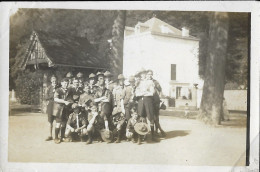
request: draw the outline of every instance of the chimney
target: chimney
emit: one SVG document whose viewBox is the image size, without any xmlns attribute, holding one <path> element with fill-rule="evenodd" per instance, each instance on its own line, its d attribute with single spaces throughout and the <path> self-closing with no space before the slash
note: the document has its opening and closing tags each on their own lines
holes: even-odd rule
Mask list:
<svg viewBox="0 0 260 172">
<path fill-rule="evenodd" d="M 183 27 L 182 30 L 182 36 L 185 37 L 189 37 L 189 30 L 185 27 Z"/>
</svg>

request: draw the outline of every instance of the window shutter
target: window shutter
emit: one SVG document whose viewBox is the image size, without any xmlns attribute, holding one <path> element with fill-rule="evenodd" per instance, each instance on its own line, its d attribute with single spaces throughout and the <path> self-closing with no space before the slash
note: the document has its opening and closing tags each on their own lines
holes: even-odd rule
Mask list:
<svg viewBox="0 0 260 172">
<path fill-rule="evenodd" d="M 176 80 L 176 64 L 171 64 L 171 80 Z"/>
</svg>

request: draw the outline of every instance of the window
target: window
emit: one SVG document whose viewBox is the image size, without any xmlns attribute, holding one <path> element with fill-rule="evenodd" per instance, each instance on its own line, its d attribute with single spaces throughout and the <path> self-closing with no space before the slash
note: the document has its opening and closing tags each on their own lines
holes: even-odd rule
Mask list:
<svg viewBox="0 0 260 172">
<path fill-rule="evenodd" d="M 176 80 L 176 64 L 171 64 L 171 80 Z"/>
</svg>

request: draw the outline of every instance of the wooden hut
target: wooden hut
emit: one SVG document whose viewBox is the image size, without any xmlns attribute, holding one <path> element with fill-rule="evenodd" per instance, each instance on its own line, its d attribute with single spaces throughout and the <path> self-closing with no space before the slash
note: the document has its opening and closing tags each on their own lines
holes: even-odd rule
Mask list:
<svg viewBox="0 0 260 172">
<path fill-rule="evenodd" d="M 28 44 L 28 48 L 23 59 L 20 64 L 21 69 L 40 70 L 45 71 L 43 75 L 43 85 L 40 92 L 40 102 L 41 108 L 44 112 L 45 106 L 44 97 L 43 93 L 47 86 L 47 81 L 50 73 L 54 73 L 58 70 L 61 71 L 60 76 L 56 76 L 60 79 L 69 71 L 75 75 L 79 72 L 83 72 L 85 79 L 91 72 L 103 71 L 108 69 L 108 61 L 104 58 L 98 56 L 96 49 L 89 43 L 88 39 L 80 37 L 76 37 L 68 35 L 52 33 L 41 31 L 33 31 L 30 37 L 30 40 Z"/>
</svg>

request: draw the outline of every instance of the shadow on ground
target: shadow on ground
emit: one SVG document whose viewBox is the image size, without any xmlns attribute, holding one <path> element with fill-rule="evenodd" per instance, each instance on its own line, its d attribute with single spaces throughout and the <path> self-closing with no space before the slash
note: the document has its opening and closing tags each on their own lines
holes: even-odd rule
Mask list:
<svg viewBox="0 0 260 172">
<path fill-rule="evenodd" d="M 170 131 L 166 132 L 166 137 L 163 139 L 169 139 L 177 137 L 181 137 L 186 136 L 190 134 L 190 130 L 173 130 L 175 131 Z"/>
</svg>

